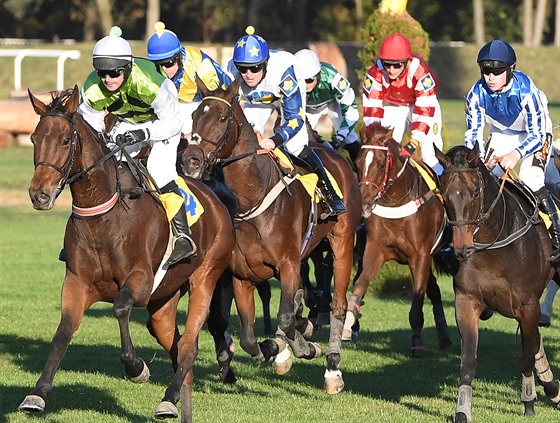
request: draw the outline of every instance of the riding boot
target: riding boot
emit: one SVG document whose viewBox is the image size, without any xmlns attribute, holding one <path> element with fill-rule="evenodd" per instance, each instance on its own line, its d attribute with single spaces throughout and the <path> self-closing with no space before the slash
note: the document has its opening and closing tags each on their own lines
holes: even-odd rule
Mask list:
<svg viewBox="0 0 560 423">
<path fill-rule="evenodd" d="M 560 221 L 555 203 L 552 197 L 553 196 L 546 191 L 546 195 L 541 195 L 541 190 L 537 193 L 537 197 L 539 200 L 539 206 L 540 210 L 548 215 L 551 221 L 552 225 L 551 224 L 552 250 L 550 260 L 553 263 L 557 263 L 560 258 Z"/>
<path fill-rule="evenodd" d="M 187 258 L 195 254 L 197 249 L 196 245 L 191 236 L 191 232 L 184 209 L 182 206 L 171 221 L 175 239 L 173 250 L 167 261 L 162 268 L 166 269 L 183 259 Z M 182 197 L 182 196 L 178 188 L 172 191 Z"/>
<path fill-rule="evenodd" d="M 345 212 L 346 212 L 346 208 L 339 196 L 337 194 L 329 179 L 323 164 L 320 158 L 312 149 L 307 146 L 306 145 L 298 156 L 298 157 L 305 161 L 311 171 L 317 175 L 319 179 L 319 186 L 326 200 L 326 211 L 320 216 L 323 220 L 331 216 L 336 216 Z"/>
<path fill-rule="evenodd" d="M 350 158 L 353 163 L 355 163 L 358 155 L 361 149 L 361 145 L 359 141 L 355 141 L 355 142 L 348 144 L 344 145 L 344 149 L 348 151 Z"/>
</svg>

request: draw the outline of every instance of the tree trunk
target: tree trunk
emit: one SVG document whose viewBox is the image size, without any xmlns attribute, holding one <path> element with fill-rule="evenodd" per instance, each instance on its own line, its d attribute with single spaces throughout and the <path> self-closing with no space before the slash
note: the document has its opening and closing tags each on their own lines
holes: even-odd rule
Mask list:
<svg viewBox="0 0 560 423">
<path fill-rule="evenodd" d="M 554 46 L 560 48 L 560 0 L 556 0 L 555 13 L 555 29 L 554 42 Z"/>
<path fill-rule="evenodd" d="M 481 45 L 485 43 L 485 30 L 484 13 L 484 9 L 483 0 L 473 0 L 473 9 L 474 31 L 474 36 L 476 45 Z"/>
<path fill-rule="evenodd" d="M 547 0 L 537 0 L 537 7 L 535 16 L 535 20 L 533 41 L 532 45 L 536 47 L 541 46 L 542 42 L 545 21 L 547 13 L 546 14 L 547 8 Z"/>
<path fill-rule="evenodd" d="M 98 16 L 96 7 L 94 1 L 96 0 L 90 0 L 85 4 L 83 33 L 84 41 L 89 42 L 96 40 L 96 34 L 97 20 Z"/>
<path fill-rule="evenodd" d="M 526 48 L 532 45 L 533 32 L 532 25 L 533 21 L 532 16 L 533 18 L 533 0 L 523 0 L 523 5 L 522 9 L 523 17 L 523 44 Z"/>
<path fill-rule="evenodd" d="M 154 31 L 154 24 L 160 20 L 160 0 L 147 0 L 146 13 L 145 41 L 147 41 Z"/>
<path fill-rule="evenodd" d="M 109 35 L 110 30 L 113 25 L 112 9 L 113 3 L 112 5 L 112 0 L 95 0 L 97 7 L 98 15 L 99 13 L 100 25 L 102 30 L 103 36 Z"/>
</svg>

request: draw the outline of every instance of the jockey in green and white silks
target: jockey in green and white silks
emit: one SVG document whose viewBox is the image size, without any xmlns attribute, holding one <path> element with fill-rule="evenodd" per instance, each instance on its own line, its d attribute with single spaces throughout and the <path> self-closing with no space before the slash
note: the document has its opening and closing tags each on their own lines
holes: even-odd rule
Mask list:
<svg viewBox="0 0 560 423">
<path fill-rule="evenodd" d="M 331 64 L 320 61 L 316 53 L 308 49 L 303 49 L 295 53 L 297 65 L 306 83 L 307 98 L 306 103 L 306 118 L 313 129 L 317 130 L 318 123 L 322 116 L 326 116 L 331 120 L 334 130 L 332 138 L 334 147 L 343 147 L 350 152 L 350 157 L 354 161 L 360 149 L 360 145 L 355 128 L 359 115 L 355 93 L 348 80 Z"/>
<path fill-rule="evenodd" d="M 162 22 L 157 22 L 154 26 L 155 33 L 149 39 L 147 45 L 148 59 L 154 63 L 161 74 L 172 80 L 178 92 L 180 114 L 183 121 L 182 134 L 190 134 L 192 130 L 192 114 L 198 107 L 203 97 L 197 88 L 196 77 L 200 79 L 208 89 L 214 91 L 219 88 L 226 89 L 232 81 L 229 75 L 207 54 L 199 48 L 192 46 L 183 46 L 175 33 L 166 29 Z"/>
<path fill-rule="evenodd" d="M 133 59 L 130 44 L 120 36 L 122 31 L 117 27 L 113 27 L 110 34 L 96 43 L 93 52 L 93 66 L 95 70 L 87 77 L 82 90 L 82 97 L 78 112 L 96 131 L 105 132 L 105 116 L 109 112 L 117 116 L 117 122 L 108 134 L 114 140 L 120 135 L 126 144 L 126 151 L 134 158 L 143 147 L 149 145 L 151 149 L 147 161 L 147 167 L 160 193 L 175 193 L 183 199 L 183 195 L 176 182 L 178 175 L 176 169 L 177 148 L 180 140 L 181 123 L 178 106 L 177 91 L 171 80 L 160 74 L 153 63 L 144 59 Z M 176 239 L 174 249 L 166 264 L 165 268 L 195 253 L 197 248 L 190 236 L 190 231 L 184 210 L 181 209 L 172 220 Z M 109 143 L 108 147 L 114 149 L 118 148 L 116 144 Z M 115 156 L 120 159 L 120 153 Z"/>
</svg>

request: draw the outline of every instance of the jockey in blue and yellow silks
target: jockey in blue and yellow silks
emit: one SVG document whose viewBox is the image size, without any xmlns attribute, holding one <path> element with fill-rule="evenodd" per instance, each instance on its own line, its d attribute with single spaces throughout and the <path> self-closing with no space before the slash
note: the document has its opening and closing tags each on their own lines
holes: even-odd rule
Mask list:
<svg viewBox="0 0 560 423">
<path fill-rule="evenodd" d="M 259 141 L 261 148 L 272 149 L 282 145 L 288 152 L 301 158 L 319 178 L 319 185 L 326 199 L 326 214 L 333 216 L 346 212 L 346 208 L 332 186 L 322 162 L 315 152 L 308 147 L 309 140 L 305 122 L 305 101 L 306 97 L 305 82 L 295 66 L 295 57 L 289 52 L 269 50 L 268 45 L 262 37 L 254 34 L 254 29 L 251 25 L 247 30 L 247 34 L 239 39 L 234 46 L 233 58 L 228 64 L 228 71 L 235 77 L 240 76 L 240 99 L 245 102 L 244 113 L 257 132 L 264 133 L 265 125 L 274 110 L 278 111 L 281 121 L 275 133 L 269 138 L 264 138 Z"/>
<path fill-rule="evenodd" d="M 210 56 L 200 49 L 192 46 L 182 46 L 177 36 L 174 32 L 167 30 L 162 22 L 157 22 L 154 27 L 155 32 L 148 41 L 147 47 L 148 59 L 155 63 L 161 73 L 171 79 L 178 91 L 179 107 L 183 125 L 181 132 L 188 135 L 192 130 L 192 114 L 203 99 L 196 85 L 196 76 L 205 84 L 207 88 L 213 91 L 220 87 L 224 90 L 231 83 L 231 79 Z"/>
<path fill-rule="evenodd" d="M 87 78 L 83 86 L 82 99 L 78 111 L 87 122 L 97 131 L 106 131 L 104 119 L 108 111 L 119 119 L 108 135 L 113 138 L 122 137 L 126 144 L 126 152 L 134 158 L 145 145 L 150 145 L 151 149 L 147 161 L 147 168 L 161 194 L 173 193 L 183 198 L 176 181 L 178 177 L 175 165 L 181 127 L 178 108 L 177 91 L 170 80 L 161 75 L 150 61 L 143 59 L 134 59 L 130 45 L 126 40 L 120 37 L 122 31 L 117 27 L 113 27 L 110 34 L 96 43 L 93 52 L 93 65 L 95 69 Z M 193 255 L 196 251 L 196 246 L 190 235 L 190 230 L 185 213 L 181 209 L 172 219 L 175 238 L 174 248 L 164 268 L 168 267 L 183 259 Z M 115 144 L 110 143 L 108 148 L 118 148 Z"/>
</svg>

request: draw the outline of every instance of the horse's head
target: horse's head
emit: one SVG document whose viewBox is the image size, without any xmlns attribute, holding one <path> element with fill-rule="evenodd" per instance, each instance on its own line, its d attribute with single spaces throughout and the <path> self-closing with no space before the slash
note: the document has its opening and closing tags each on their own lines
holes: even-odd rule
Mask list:
<svg viewBox="0 0 560 423">
<path fill-rule="evenodd" d="M 193 128 L 191 138 L 183 154 L 184 170 L 186 174 L 192 177 L 199 178 L 219 159 L 231 156 L 241 132 L 248 126 L 242 110 L 238 102 L 240 80 L 238 76 L 226 90 L 219 88 L 215 91 L 210 91 L 197 76 L 197 86 L 203 97 L 201 103 L 193 114 Z"/>
<path fill-rule="evenodd" d="M 59 93 L 51 92 L 52 101 L 48 106 L 28 91 L 30 100 L 34 110 L 40 117 L 39 121 L 31 137 L 31 141 L 34 147 L 34 161 L 35 171 L 30 184 L 29 195 L 34 208 L 38 210 L 48 210 L 53 207 L 56 199 L 63 189 L 73 167 L 78 140 L 78 136 L 74 119 L 79 103 L 79 90 L 76 85 L 73 90 L 65 90 Z"/>
<path fill-rule="evenodd" d="M 368 126 L 367 128 L 363 126 L 360 131 L 360 135 L 362 144 L 361 150 L 356 160 L 360 190 L 362 198 L 362 215 L 365 219 L 370 216 L 372 211 L 372 207 L 387 190 L 393 181 L 396 174 L 401 167 L 399 156 L 399 144 L 393 140 L 393 130 L 386 128 L 377 122 Z"/>
<path fill-rule="evenodd" d="M 452 147 L 445 155 L 435 146 L 436 156 L 445 170 L 439 179 L 440 189 L 453 233 L 453 246 L 455 254 L 459 259 L 464 260 L 471 256 L 475 251 L 474 242 L 474 236 L 483 218 L 484 199 L 483 194 L 484 184 L 483 174 L 487 170 L 479 158 L 477 145 L 471 150 L 463 146 Z"/>
</svg>

